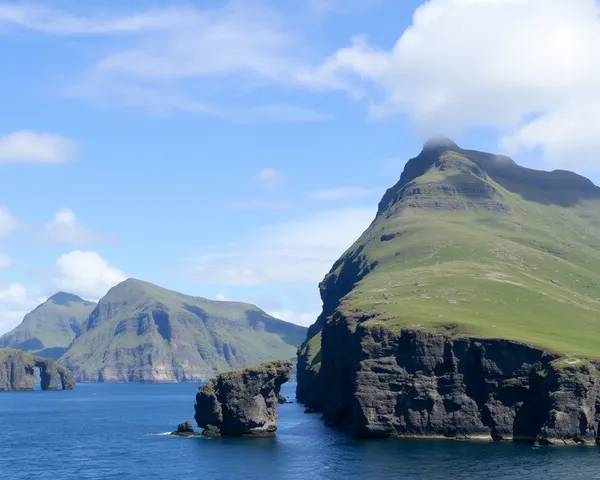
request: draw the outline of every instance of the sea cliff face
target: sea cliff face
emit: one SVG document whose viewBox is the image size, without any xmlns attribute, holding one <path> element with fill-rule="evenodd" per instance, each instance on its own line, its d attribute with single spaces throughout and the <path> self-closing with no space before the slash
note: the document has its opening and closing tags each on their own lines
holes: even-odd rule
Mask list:
<svg viewBox="0 0 600 480">
<path fill-rule="evenodd" d="M 299 399 L 309 407 L 321 411 L 328 425 L 350 427 L 358 437 L 400 437 L 409 436 L 526 441 L 544 444 L 594 444 L 599 441 L 600 405 L 600 369 L 592 362 L 580 362 L 570 365 L 535 347 L 502 339 L 452 338 L 440 334 L 406 329 L 396 334 L 381 326 L 363 326 L 339 317 L 323 329 L 323 357 L 317 383 L 311 386 L 321 394 L 308 398 L 301 393 Z"/>
</svg>

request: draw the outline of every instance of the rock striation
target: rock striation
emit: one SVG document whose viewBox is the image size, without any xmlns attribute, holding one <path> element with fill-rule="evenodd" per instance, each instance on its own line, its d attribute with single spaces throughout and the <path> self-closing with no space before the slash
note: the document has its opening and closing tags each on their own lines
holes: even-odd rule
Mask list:
<svg viewBox="0 0 600 480">
<path fill-rule="evenodd" d="M 324 361 L 320 373 L 321 381 L 327 386 L 326 393 L 311 399 L 302 398 L 309 406 L 322 412 L 325 422 L 330 425 L 350 427 L 358 437 L 369 438 L 418 436 L 435 438 L 486 439 L 497 441 L 524 441 L 548 445 L 593 444 L 600 442 L 600 366 L 592 362 L 576 361 L 570 364 L 536 347 L 502 339 L 455 338 L 419 330 L 402 330 L 400 334 L 394 334 L 384 327 L 358 325 L 354 332 L 340 328 L 339 322 L 335 329 L 325 329 L 323 333 Z M 335 354 L 336 360 L 326 359 L 330 353 Z"/>
<path fill-rule="evenodd" d="M 12 349 L 2 349 L 0 352 L 0 390 L 32 390 L 34 387 L 34 369 L 39 368 L 42 390 L 58 390 L 60 384 L 63 390 L 71 390 L 76 384 L 75 379 L 70 371 L 55 361 L 50 359 L 34 356 L 18 350 Z"/>
<path fill-rule="evenodd" d="M 274 361 L 241 370 L 223 373 L 217 376 L 201 387 L 196 395 L 195 419 L 199 427 L 204 429 L 203 434 L 209 436 L 219 435 L 228 436 L 271 436 L 277 431 L 278 408 L 278 398 L 281 385 L 290 380 L 293 363 L 289 361 Z"/>
</svg>

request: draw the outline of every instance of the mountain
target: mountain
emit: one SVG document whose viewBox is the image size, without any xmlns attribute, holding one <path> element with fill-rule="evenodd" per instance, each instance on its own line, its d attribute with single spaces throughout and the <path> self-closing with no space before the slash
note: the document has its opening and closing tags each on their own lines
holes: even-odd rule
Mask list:
<svg viewBox="0 0 600 480">
<path fill-rule="evenodd" d="M 21 324 L 11 331 L 0 337 L 0 348 L 10 347 L 33 353 L 42 357 L 57 358 L 61 356 L 80 330 L 80 325 L 97 305 L 70 293 L 60 292 L 49 298 L 30 313 L 25 316 Z"/>
<path fill-rule="evenodd" d="M 270 360 L 292 358 L 306 334 L 306 328 L 275 319 L 253 305 L 238 302 L 216 301 L 186 295 L 135 279 L 128 279 L 113 288 L 102 298 L 81 327 L 81 331 L 60 360 L 81 381 L 125 382 L 130 381 L 196 381 L 209 379 L 217 372 L 240 368 Z"/>
<path fill-rule="evenodd" d="M 585 177 L 563 170 L 548 172 L 521 167 L 507 157 L 463 149 L 447 138 L 428 141 L 419 155 L 408 161 L 399 181 L 384 194 L 373 222 L 355 243 L 337 261 L 320 285 L 324 309 L 299 351 L 297 397 L 311 408 L 322 412 L 329 425 L 350 425 L 361 436 L 399 436 L 406 435 L 532 439 L 543 441 L 595 441 L 600 421 L 600 342 L 600 189 Z"/>
</svg>

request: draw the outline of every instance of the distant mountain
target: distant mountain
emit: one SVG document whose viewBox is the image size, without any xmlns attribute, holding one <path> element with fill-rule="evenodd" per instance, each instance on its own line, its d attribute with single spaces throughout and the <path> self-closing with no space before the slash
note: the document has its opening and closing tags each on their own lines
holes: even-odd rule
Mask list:
<svg viewBox="0 0 600 480">
<path fill-rule="evenodd" d="M 80 330 L 80 324 L 85 320 L 95 307 L 95 303 L 84 300 L 76 295 L 64 292 L 59 292 L 51 297 L 31 312 L 25 316 L 21 324 L 11 331 L 0 337 L 0 348 L 10 347 L 33 353 L 40 356 L 52 358 L 57 358 L 61 356 Z"/>
<path fill-rule="evenodd" d="M 138 381 L 195 381 L 208 379 L 218 372 L 250 366 L 269 360 L 292 358 L 306 335 L 306 328 L 273 318 L 254 305 L 236 302 L 216 301 L 182 294 L 136 279 L 128 279 L 111 289 L 101 300 L 81 326 L 81 330 L 60 361 L 71 370 L 79 381 L 121 382 Z"/>
</svg>

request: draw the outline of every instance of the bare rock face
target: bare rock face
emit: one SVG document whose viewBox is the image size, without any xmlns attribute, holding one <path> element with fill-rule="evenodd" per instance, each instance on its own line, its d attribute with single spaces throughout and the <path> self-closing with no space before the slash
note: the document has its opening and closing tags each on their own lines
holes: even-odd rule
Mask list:
<svg viewBox="0 0 600 480">
<path fill-rule="evenodd" d="M 191 421 L 186 421 L 183 423 L 179 424 L 177 430 L 171 433 L 171 435 L 188 437 L 193 436 L 199 436 L 199 434 L 194 431 L 194 428 Z"/>
<path fill-rule="evenodd" d="M 200 388 L 196 396 L 195 419 L 199 427 L 204 429 L 203 434 L 210 436 L 220 435 L 227 436 L 266 436 L 273 435 L 277 429 L 277 420 L 278 416 L 277 405 L 281 385 L 291 379 L 292 361 L 274 361 L 241 370 L 223 373 L 215 377 Z"/>
<path fill-rule="evenodd" d="M 69 370 L 51 359 L 34 356 L 19 350 L 11 349 L 2 349 L 0 352 L 0 390 L 32 390 L 34 387 L 34 368 L 39 368 L 41 381 L 41 390 L 57 390 L 60 382 L 63 390 L 71 390 L 76 384 L 75 379 Z"/>
<path fill-rule="evenodd" d="M 521 441 L 550 445 L 600 444 L 600 366 L 592 362 L 577 360 L 570 364 L 536 347 L 508 340 L 467 337 L 453 338 L 441 334 L 407 329 L 395 334 L 381 326 L 356 325 L 354 329 L 339 315 L 335 324 L 327 325 L 323 331 L 323 360 L 316 389 L 318 395 L 301 398 L 311 410 L 322 412 L 328 425 L 350 427 L 359 438 L 396 437 L 419 437 Z M 304 391 L 311 385 L 303 385 Z"/>
</svg>

